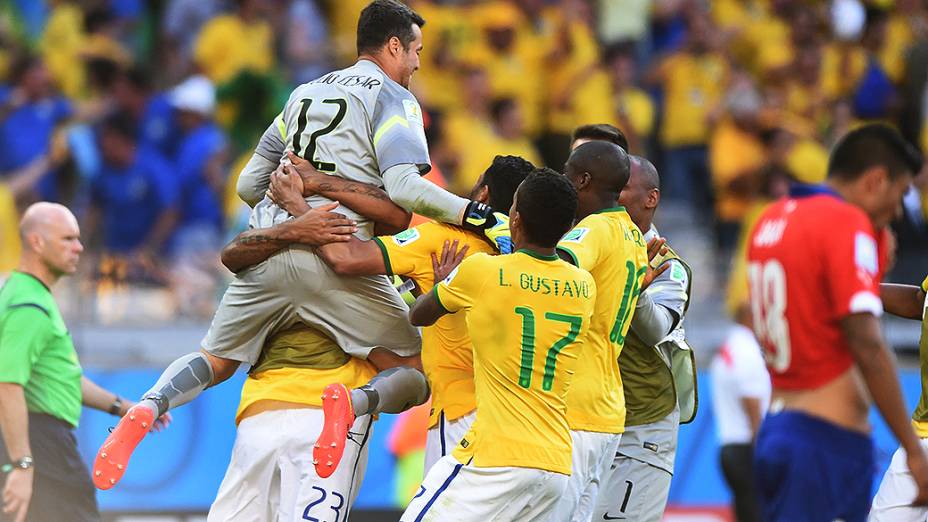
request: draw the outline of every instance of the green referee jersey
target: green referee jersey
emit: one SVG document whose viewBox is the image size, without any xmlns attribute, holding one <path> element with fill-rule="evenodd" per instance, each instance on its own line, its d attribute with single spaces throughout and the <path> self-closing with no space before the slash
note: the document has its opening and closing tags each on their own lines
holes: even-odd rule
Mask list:
<svg viewBox="0 0 928 522">
<path fill-rule="evenodd" d="M 37 278 L 21 272 L 13 272 L 0 291 L 0 382 L 15 383 L 23 386 L 28 411 L 48 414 L 63 420 L 76 427 L 79 421 L 82 401 L 81 388 L 82 371 L 70 335 L 49 289 Z"/>
</svg>

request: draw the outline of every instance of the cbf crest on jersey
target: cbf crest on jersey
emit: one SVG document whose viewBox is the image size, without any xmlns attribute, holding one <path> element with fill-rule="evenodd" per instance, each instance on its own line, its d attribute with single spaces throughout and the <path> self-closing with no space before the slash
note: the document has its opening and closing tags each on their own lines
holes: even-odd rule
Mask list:
<svg viewBox="0 0 928 522">
<path fill-rule="evenodd" d="M 578 243 L 582 242 L 583 238 L 588 234 L 590 228 L 583 227 L 579 227 L 571 230 L 562 238 L 561 242 L 573 242 Z"/>
<path fill-rule="evenodd" d="M 408 229 L 392 237 L 393 241 L 399 246 L 404 246 L 409 244 L 419 239 L 420 238 L 420 234 L 418 230 L 413 228 L 414 229 Z"/>
</svg>

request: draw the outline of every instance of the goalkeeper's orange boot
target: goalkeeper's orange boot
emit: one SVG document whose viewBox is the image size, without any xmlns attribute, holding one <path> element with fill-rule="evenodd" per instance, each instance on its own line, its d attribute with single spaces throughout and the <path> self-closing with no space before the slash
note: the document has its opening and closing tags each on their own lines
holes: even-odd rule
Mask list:
<svg viewBox="0 0 928 522">
<path fill-rule="evenodd" d="M 143 406 L 135 405 L 122 417 L 117 425 L 104 442 L 99 451 L 94 462 L 92 479 L 94 484 L 98 489 L 105 490 L 112 488 L 122 477 L 125 471 L 132 453 L 139 443 L 151 429 L 155 420 L 154 415 L 150 408 Z"/>
<path fill-rule="evenodd" d="M 313 450 L 313 461 L 317 474 L 322 478 L 326 478 L 332 475 L 337 468 L 344 452 L 349 429 L 354 424 L 355 418 L 350 392 L 343 384 L 330 384 L 324 390 L 322 397 L 324 420 L 324 424 Z"/>
</svg>

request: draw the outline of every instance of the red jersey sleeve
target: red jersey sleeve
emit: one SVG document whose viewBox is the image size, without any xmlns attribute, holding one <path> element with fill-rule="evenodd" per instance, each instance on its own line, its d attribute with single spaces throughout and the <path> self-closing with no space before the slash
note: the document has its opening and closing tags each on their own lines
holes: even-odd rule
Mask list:
<svg viewBox="0 0 928 522">
<path fill-rule="evenodd" d="M 885 241 L 877 241 L 871 224 L 864 214 L 854 209 L 828 224 L 819 246 L 825 250 L 822 257 L 825 264 L 824 269 L 830 311 L 834 319 L 839 320 L 848 315 L 856 313 L 871 313 L 877 316 L 882 314 L 882 303 L 879 297 L 879 286 L 885 254 L 879 245 Z"/>
</svg>

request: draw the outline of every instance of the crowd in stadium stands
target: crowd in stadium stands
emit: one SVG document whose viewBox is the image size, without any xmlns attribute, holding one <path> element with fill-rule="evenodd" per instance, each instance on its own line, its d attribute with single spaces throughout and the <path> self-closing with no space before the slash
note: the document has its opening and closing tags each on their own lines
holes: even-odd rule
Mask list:
<svg viewBox="0 0 928 522">
<path fill-rule="evenodd" d="M 923 123 L 928 80 L 928 9 L 921 0 L 713 0 L 636 0 L 409 0 L 425 20 L 422 66 L 411 85 L 425 111 L 434 168 L 429 179 L 463 193 L 497 154 L 512 154 L 559 169 L 565 161 L 572 129 L 584 123 L 613 123 L 628 135 L 631 152 L 652 158 L 662 172 L 664 205 L 712 231 L 718 251 L 727 258 L 763 202 L 784 192 L 786 181 L 818 182 L 824 178 L 829 145 L 858 122 L 880 120 L 896 124 L 910 141 L 928 149 Z M 100 280 L 171 286 L 193 313 L 210 316 L 221 272 L 215 256 L 225 239 L 242 228 L 247 210 L 234 194 L 236 177 L 264 129 L 276 116 L 293 87 L 353 61 L 355 22 L 367 0 L 44 0 L 13 0 L 0 5 L 0 273 L 10 270 L 17 257 L 16 210 L 37 199 L 61 201 L 76 210 L 93 253 L 93 269 Z M 924 222 L 928 199 L 912 195 L 906 208 L 913 222 Z M 928 178 L 919 176 L 917 189 L 928 196 Z"/>
</svg>

